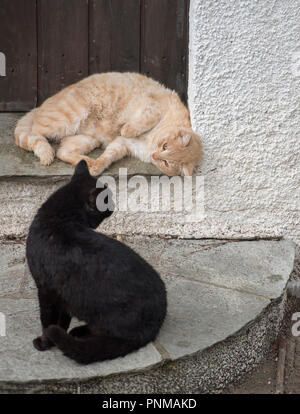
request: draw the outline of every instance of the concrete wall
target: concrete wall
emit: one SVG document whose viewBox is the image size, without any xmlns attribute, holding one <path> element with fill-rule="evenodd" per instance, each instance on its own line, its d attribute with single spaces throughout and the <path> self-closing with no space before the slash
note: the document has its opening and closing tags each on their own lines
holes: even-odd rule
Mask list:
<svg viewBox="0 0 300 414">
<path fill-rule="evenodd" d="M 189 105 L 194 128 L 202 137 L 204 145 L 204 159 L 199 169 L 205 176 L 206 208 L 207 218 L 197 229 L 204 236 L 225 237 L 254 235 L 261 236 L 283 235 L 296 241 L 300 241 L 299 215 L 300 195 L 300 167 L 300 0 L 282 0 L 241 1 L 233 0 L 191 0 L 190 17 L 190 59 L 189 82 Z"/>
</svg>

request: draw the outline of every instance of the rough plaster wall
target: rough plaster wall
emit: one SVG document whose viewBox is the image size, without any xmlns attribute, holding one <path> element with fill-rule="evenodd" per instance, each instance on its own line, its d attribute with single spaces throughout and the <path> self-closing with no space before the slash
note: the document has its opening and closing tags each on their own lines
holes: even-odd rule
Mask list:
<svg viewBox="0 0 300 414">
<path fill-rule="evenodd" d="M 247 1 L 225 0 L 191 0 L 190 19 L 190 46 L 189 101 L 193 126 L 202 137 L 204 145 L 204 159 L 199 169 L 205 176 L 206 209 L 207 217 L 206 224 L 198 224 L 204 229 L 210 222 L 210 233 L 217 237 L 254 234 L 258 236 L 273 235 L 282 235 L 300 242 L 299 214 L 300 132 L 300 0 L 279 0 Z"/>
</svg>

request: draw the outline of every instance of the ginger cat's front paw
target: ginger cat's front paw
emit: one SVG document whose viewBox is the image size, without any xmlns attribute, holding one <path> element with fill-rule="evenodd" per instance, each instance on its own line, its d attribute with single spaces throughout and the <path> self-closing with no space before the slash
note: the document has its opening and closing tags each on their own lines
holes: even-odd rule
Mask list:
<svg viewBox="0 0 300 414">
<path fill-rule="evenodd" d="M 98 159 L 94 160 L 93 164 L 89 169 L 91 175 L 100 175 L 110 164 L 105 157 L 101 156 Z"/>
<path fill-rule="evenodd" d="M 47 166 L 51 164 L 54 160 L 55 156 L 55 152 L 54 148 L 50 147 L 52 146 L 46 142 L 38 142 L 34 150 L 35 155 L 40 159 L 40 164 L 43 165 Z"/>
<path fill-rule="evenodd" d="M 120 134 L 121 132 L 121 136 L 129 138 L 133 138 L 138 136 L 138 132 L 135 128 L 130 125 L 130 123 L 126 123 L 121 129 Z"/>
<path fill-rule="evenodd" d="M 89 169 L 91 175 L 100 175 L 105 169 L 105 167 L 99 163 L 97 163 L 95 162 Z"/>
</svg>

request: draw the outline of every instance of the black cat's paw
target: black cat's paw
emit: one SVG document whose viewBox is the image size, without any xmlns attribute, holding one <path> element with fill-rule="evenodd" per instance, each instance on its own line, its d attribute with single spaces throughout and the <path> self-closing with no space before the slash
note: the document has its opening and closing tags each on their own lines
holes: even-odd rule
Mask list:
<svg viewBox="0 0 300 414">
<path fill-rule="evenodd" d="M 55 345 L 47 338 L 42 336 L 41 336 L 39 337 L 38 337 L 33 340 L 33 344 L 35 348 L 39 351 L 44 351 L 49 349 Z"/>
</svg>

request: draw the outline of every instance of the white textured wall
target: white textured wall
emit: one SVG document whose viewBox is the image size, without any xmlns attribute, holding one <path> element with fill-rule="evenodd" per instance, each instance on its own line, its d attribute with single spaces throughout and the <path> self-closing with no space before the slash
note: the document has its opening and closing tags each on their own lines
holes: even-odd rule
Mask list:
<svg viewBox="0 0 300 414">
<path fill-rule="evenodd" d="M 190 45 L 189 104 L 194 128 L 202 136 L 205 154 L 199 170 L 205 175 L 206 205 L 207 218 L 206 223 L 199 224 L 199 231 L 203 230 L 202 236 L 249 236 L 283 235 L 296 241 L 300 241 L 299 215 L 300 195 L 300 173 L 300 0 L 251 0 L 247 1 L 227 0 L 191 0 L 190 19 Z"/>
</svg>

